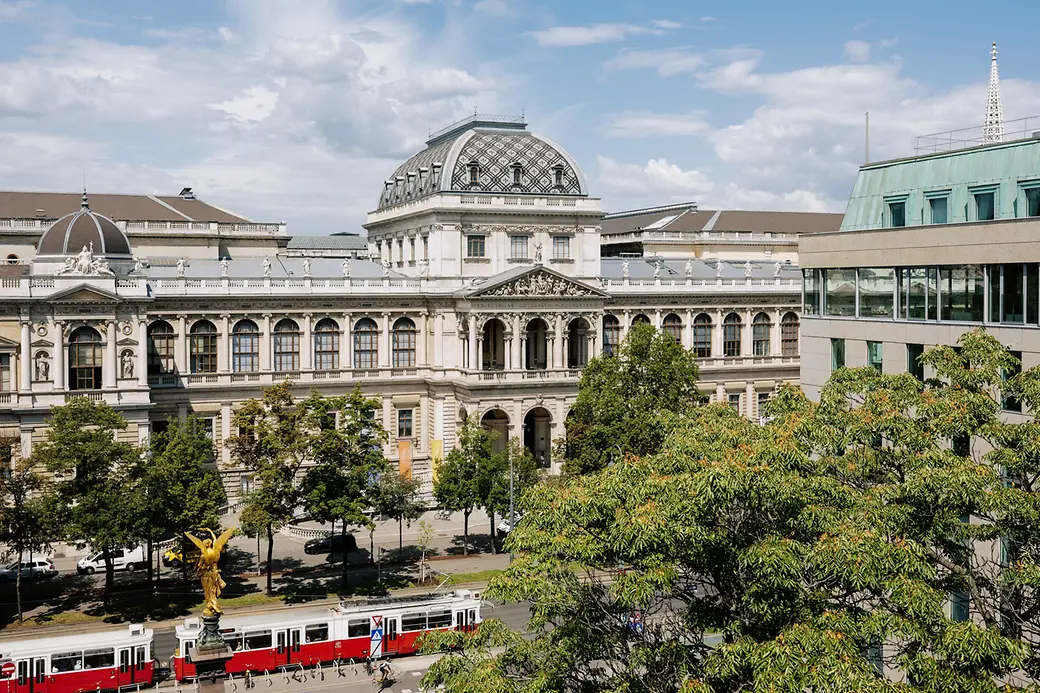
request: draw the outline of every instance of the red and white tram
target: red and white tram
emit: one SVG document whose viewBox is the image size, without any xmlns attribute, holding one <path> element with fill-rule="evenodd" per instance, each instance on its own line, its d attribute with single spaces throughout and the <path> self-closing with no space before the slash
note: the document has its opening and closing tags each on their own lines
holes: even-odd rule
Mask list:
<svg viewBox="0 0 1040 693">
<path fill-rule="evenodd" d="M 0 642 L 0 693 L 76 693 L 82 691 L 115 690 L 126 687 L 144 687 L 152 685 L 154 675 L 152 651 L 153 631 L 137 623 L 124 629 L 91 633 Z"/>
<path fill-rule="evenodd" d="M 480 621 L 481 593 L 458 589 L 452 593 L 401 598 L 374 599 L 345 602 L 334 608 L 294 610 L 257 616 L 225 617 L 221 619 L 221 632 L 234 653 L 225 668 L 229 674 L 274 671 L 280 667 L 296 665 L 311 666 L 316 664 L 414 653 L 418 648 L 417 640 L 423 633 L 440 630 L 472 631 Z M 201 619 L 190 618 L 176 628 L 178 648 L 173 659 L 173 670 L 177 681 L 195 678 L 195 666 L 186 655 L 201 632 Z"/>
</svg>

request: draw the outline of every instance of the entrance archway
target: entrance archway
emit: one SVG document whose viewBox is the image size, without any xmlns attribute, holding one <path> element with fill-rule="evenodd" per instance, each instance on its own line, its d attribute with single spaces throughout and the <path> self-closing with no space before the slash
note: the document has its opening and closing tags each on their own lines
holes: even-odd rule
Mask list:
<svg viewBox="0 0 1040 693">
<path fill-rule="evenodd" d="M 487 429 L 498 434 L 495 438 L 492 444 L 492 452 L 497 453 L 504 452 L 508 446 L 509 426 L 509 417 L 505 412 L 499 409 L 492 409 L 483 415 L 481 421 L 481 425 Z"/>
<path fill-rule="evenodd" d="M 538 467 L 543 468 L 549 468 L 551 461 L 551 427 L 552 421 L 550 412 L 542 407 L 534 407 L 525 415 L 523 429 L 523 444 L 530 452 L 535 460 Z"/>
<path fill-rule="evenodd" d="M 590 328 L 588 322 L 581 318 L 576 318 L 570 322 L 568 329 L 567 360 L 567 367 L 571 369 L 579 369 L 584 367 L 588 360 L 588 341 Z"/>
<path fill-rule="evenodd" d="M 499 319 L 491 319 L 483 326 L 482 341 L 482 370 L 505 370 L 505 326 Z"/>
<path fill-rule="evenodd" d="M 546 322 L 540 318 L 534 318 L 527 324 L 526 329 L 525 367 L 529 370 L 543 370 L 547 368 L 547 336 L 548 328 Z"/>
</svg>

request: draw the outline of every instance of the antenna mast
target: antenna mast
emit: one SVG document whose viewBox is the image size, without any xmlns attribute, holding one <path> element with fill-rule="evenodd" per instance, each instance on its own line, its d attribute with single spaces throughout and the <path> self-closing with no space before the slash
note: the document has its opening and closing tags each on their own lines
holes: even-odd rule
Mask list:
<svg viewBox="0 0 1040 693">
<path fill-rule="evenodd" d="M 1003 115 L 999 83 L 999 78 L 997 60 L 997 44 L 993 41 L 991 51 L 991 64 L 988 89 L 983 139 L 985 144 L 1004 141 Z"/>
</svg>

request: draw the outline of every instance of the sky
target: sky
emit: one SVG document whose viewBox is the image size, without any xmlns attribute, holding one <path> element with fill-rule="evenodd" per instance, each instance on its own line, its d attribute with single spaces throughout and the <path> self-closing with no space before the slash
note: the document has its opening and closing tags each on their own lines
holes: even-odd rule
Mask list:
<svg viewBox="0 0 1040 693">
<path fill-rule="evenodd" d="M 876 0 L 872 2 L 626 0 L 0 0 L 0 189 L 73 191 L 80 188 L 109 193 L 172 194 L 191 186 L 200 198 L 259 221 L 286 221 L 292 234 L 361 232 L 366 213 L 375 208 L 383 180 L 406 158 L 422 148 L 428 133 L 473 113 L 525 114 L 530 129 L 563 145 L 578 162 L 607 212 L 693 200 L 702 208 L 842 212 L 864 155 L 864 113 L 870 111 L 870 159 L 913 155 L 914 136 L 980 124 L 984 115 L 991 41 L 998 42 L 1004 113 L 1007 120 L 1040 114 L 1040 81 L 1030 68 L 1040 63 L 1039 7 L 1019 0 L 969 4 L 955 0 Z"/>
</svg>

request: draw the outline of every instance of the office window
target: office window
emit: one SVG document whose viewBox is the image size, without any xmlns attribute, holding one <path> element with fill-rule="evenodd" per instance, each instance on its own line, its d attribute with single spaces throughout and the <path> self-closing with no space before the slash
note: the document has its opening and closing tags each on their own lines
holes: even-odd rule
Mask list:
<svg viewBox="0 0 1040 693">
<path fill-rule="evenodd" d="M 927 291 L 928 295 L 927 302 L 927 320 L 933 321 L 938 320 L 939 308 L 940 304 L 939 295 L 938 268 L 930 266 L 927 270 Z"/>
<path fill-rule="evenodd" d="M 330 318 L 323 318 L 316 324 L 314 334 L 314 370 L 337 370 L 339 366 L 340 336 L 338 323 Z"/>
<path fill-rule="evenodd" d="M 854 317 L 856 305 L 856 269 L 827 269 L 825 273 L 825 314 L 831 316 L 843 316 Z"/>
<path fill-rule="evenodd" d="M 740 394 L 729 394 L 728 399 L 729 407 L 739 414 L 740 412 L 740 402 L 741 398 Z"/>
<path fill-rule="evenodd" d="M 712 346 L 712 331 L 713 327 L 711 318 L 706 314 L 701 313 L 694 319 L 693 330 L 693 348 L 695 356 L 702 358 L 710 357 Z"/>
<path fill-rule="evenodd" d="M 1018 351 L 1009 351 L 1009 354 L 1016 359 L 1016 363 L 1002 372 L 1002 382 L 1006 382 L 1021 373 L 1021 363 L 1022 353 Z M 1022 402 L 1016 397 L 1010 395 L 1002 396 L 1002 409 L 1006 411 L 1020 413 L 1022 412 Z"/>
<path fill-rule="evenodd" d="M 915 344 L 909 343 L 906 345 L 907 351 L 907 373 L 911 374 L 917 379 L 922 382 L 924 381 L 924 365 L 919 361 L 924 352 L 924 348 L 922 344 Z"/>
<path fill-rule="evenodd" d="M 891 268 L 863 268 L 858 271 L 860 317 L 877 318 L 893 318 L 893 299 L 895 288 L 895 270 Z"/>
<path fill-rule="evenodd" d="M 820 315 L 820 270 L 816 269 L 805 269 L 803 272 L 803 314 L 812 315 Z"/>
<path fill-rule="evenodd" d="M 398 423 L 398 438 L 411 438 L 413 434 L 413 409 L 397 409 Z"/>
<path fill-rule="evenodd" d="M 467 257 L 472 258 L 481 258 L 485 257 L 485 236 L 481 235 L 469 235 L 467 238 Z"/>
<path fill-rule="evenodd" d="M 835 371 L 841 368 L 845 367 L 845 339 L 831 338 L 831 372 Z"/>
<path fill-rule="evenodd" d="M 1000 309 L 1000 321 L 1005 323 L 1020 324 L 1024 321 L 1025 297 L 1025 265 L 1019 264 L 1006 264 L 999 267 L 999 272 L 995 273 L 995 278 L 1000 279 L 1000 284 L 991 284 L 991 291 L 999 287 Z M 991 312 L 991 319 L 998 313 Z"/>
<path fill-rule="evenodd" d="M 867 341 L 867 365 L 872 367 L 880 373 L 883 369 L 882 362 L 882 343 L 875 341 Z"/>
<path fill-rule="evenodd" d="M 194 374 L 203 373 L 217 373 L 217 345 L 218 339 L 217 330 L 213 323 L 207 320 L 199 320 L 192 325 L 189 336 L 189 360 L 190 372 Z"/>
<path fill-rule="evenodd" d="M 557 236 L 552 238 L 553 250 L 553 258 L 559 260 L 570 258 L 570 238 L 565 236 Z"/>
<path fill-rule="evenodd" d="M 1032 187 L 1025 190 L 1026 200 L 1027 216 L 1032 217 L 1040 216 L 1040 186 L 1036 187 Z"/>
<path fill-rule="evenodd" d="M 900 271 L 901 283 L 899 295 L 902 303 L 900 313 L 902 318 L 912 320 L 924 320 L 927 314 L 928 290 L 927 268 L 902 268 Z"/>
<path fill-rule="evenodd" d="M 237 372 L 254 372 L 259 370 L 259 330 L 256 324 L 250 320 L 241 320 L 233 327 L 232 342 L 232 371 Z"/>
<path fill-rule="evenodd" d="M 963 592 L 955 592 L 951 594 L 951 620 L 961 622 L 969 621 L 970 611 L 970 594 Z"/>
<path fill-rule="evenodd" d="M 529 257 L 528 252 L 528 248 L 529 238 L 526 236 L 511 236 L 510 241 L 511 259 L 526 259 Z"/>
<path fill-rule="evenodd" d="M 888 204 L 889 214 L 889 227 L 902 227 L 906 226 L 906 217 L 905 213 L 906 209 L 906 205 L 905 201 L 893 201 Z"/>
<path fill-rule="evenodd" d="M 781 323 L 781 355 L 787 357 L 798 356 L 799 332 L 799 318 L 794 312 L 788 312 L 783 317 Z"/>
<path fill-rule="evenodd" d="M 970 266 L 952 266 L 939 268 L 939 282 L 941 289 L 941 319 L 945 321 L 959 321 L 982 322 L 984 314 L 985 280 L 982 266 L 968 265 Z"/>
<path fill-rule="evenodd" d="M 996 193 L 993 191 L 979 191 L 972 194 L 974 204 L 975 220 L 980 221 L 995 220 L 995 203 Z"/>
<path fill-rule="evenodd" d="M 948 223 L 948 198 L 944 197 L 932 198 L 928 200 L 930 215 L 930 222 L 933 224 L 944 224 Z"/>
<path fill-rule="evenodd" d="M 742 351 L 742 344 L 741 333 L 743 328 L 741 318 L 735 313 L 731 313 L 726 316 L 723 325 L 723 338 L 724 356 L 740 356 Z"/>
</svg>

